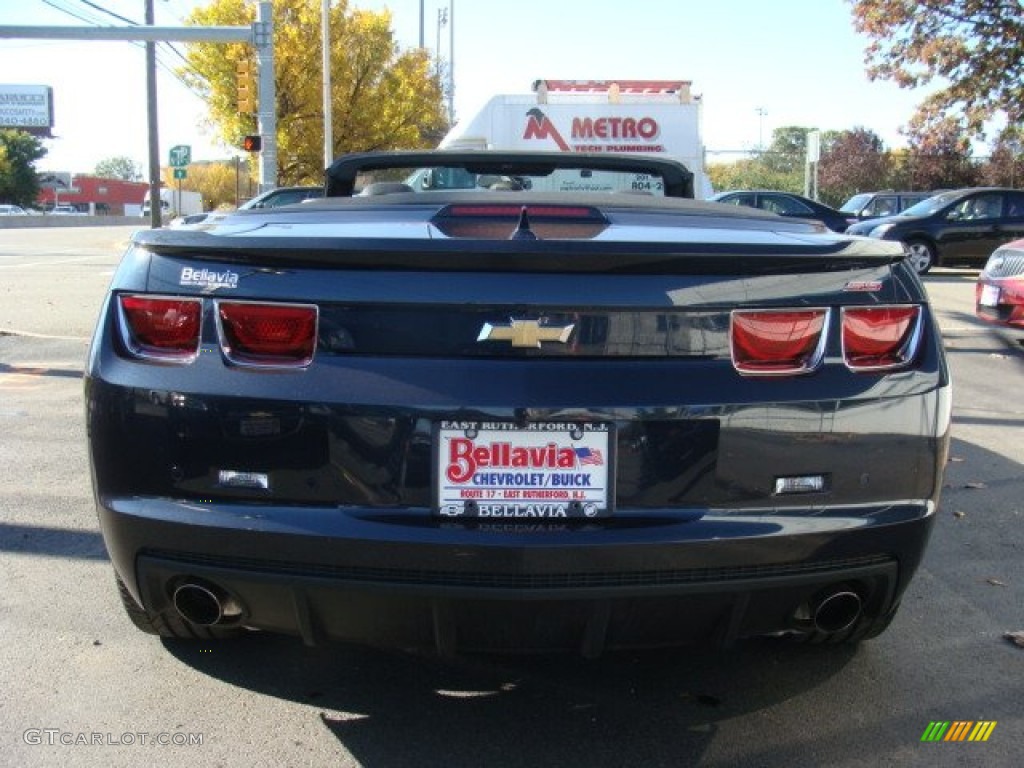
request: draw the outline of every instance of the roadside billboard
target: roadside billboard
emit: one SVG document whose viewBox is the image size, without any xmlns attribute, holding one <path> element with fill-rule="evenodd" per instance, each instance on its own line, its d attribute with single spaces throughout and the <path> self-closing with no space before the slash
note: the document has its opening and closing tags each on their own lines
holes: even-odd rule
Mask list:
<svg viewBox="0 0 1024 768">
<path fill-rule="evenodd" d="M 23 130 L 36 136 L 52 138 L 53 116 L 53 87 L 41 85 L 26 85 L 0 84 L 0 128 L 5 128 Z"/>
</svg>

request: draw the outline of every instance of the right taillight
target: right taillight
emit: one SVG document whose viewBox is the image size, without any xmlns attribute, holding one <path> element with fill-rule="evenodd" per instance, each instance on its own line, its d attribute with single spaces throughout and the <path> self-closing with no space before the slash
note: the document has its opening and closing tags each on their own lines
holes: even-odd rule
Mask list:
<svg viewBox="0 0 1024 768">
<path fill-rule="evenodd" d="M 195 359 L 199 350 L 202 309 L 202 300 L 174 297 L 121 295 L 119 301 L 122 336 L 129 351 L 137 357 L 172 363 L 188 363 Z"/>
<path fill-rule="evenodd" d="M 219 301 L 216 307 L 218 328 L 225 356 L 233 363 L 254 367 L 307 367 L 312 361 L 315 353 L 318 318 L 318 306 L 301 304 L 268 304 L 253 302 Z"/>
<path fill-rule="evenodd" d="M 852 371 L 877 371 L 897 369 L 910 364 L 915 356 L 921 331 L 921 306 L 895 306 L 849 307 L 842 310 L 842 343 L 844 362 Z"/>
<path fill-rule="evenodd" d="M 822 308 L 809 309 L 763 310 L 735 310 L 731 316 L 731 350 L 733 365 L 743 375 L 774 376 L 808 373 L 818 365 L 824 353 L 825 332 L 829 310 Z"/>
</svg>

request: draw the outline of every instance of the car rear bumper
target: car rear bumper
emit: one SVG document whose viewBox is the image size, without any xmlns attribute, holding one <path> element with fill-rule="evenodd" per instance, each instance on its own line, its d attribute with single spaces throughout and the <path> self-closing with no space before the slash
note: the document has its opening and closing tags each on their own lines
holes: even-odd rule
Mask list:
<svg viewBox="0 0 1024 768">
<path fill-rule="evenodd" d="M 581 650 L 588 655 L 609 648 L 684 644 L 711 639 L 723 645 L 745 636 L 811 628 L 808 611 L 832 593 L 855 593 L 866 616 L 884 616 L 894 608 L 921 558 L 934 517 L 934 505 L 903 503 L 873 508 L 826 509 L 817 515 L 710 513 L 701 516 L 651 515 L 640 521 L 565 526 L 514 522 L 487 524 L 448 523 L 397 511 L 200 504 L 159 499 L 105 498 L 100 505 L 101 524 L 114 565 L 132 593 L 149 612 L 174 611 L 174 590 L 183 585 L 199 585 L 239 608 L 226 623 L 300 636 L 309 644 L 331 639 L 449 652 L 457 650 Z"/>
<path fill-rule="evenodd" d="M 1024 329 L 1024 283 L 1021 279 L 1001 280 L 988 278 L 983 274 L 977 283 L 975 308 L 977 317 L 991 323 L 1009 328 Z M 986 293 L 992 294 L 984 299 Z"/>
</svg>

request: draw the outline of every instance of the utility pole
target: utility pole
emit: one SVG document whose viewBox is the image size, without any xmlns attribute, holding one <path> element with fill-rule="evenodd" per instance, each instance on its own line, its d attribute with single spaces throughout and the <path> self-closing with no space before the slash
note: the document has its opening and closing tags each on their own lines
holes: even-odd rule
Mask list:
<svg viewBox="0 0 1024 768">
<path fill-rule="evenodd" d="M 441 28 L 448 23 L 448 8 L 437 8 L 437 20 L 436 39 L 435 54 L 437 61 L 436 65 L 437 71 L 437 75 L 440 81 L 443 74 L 442 66 L 441 47 Z"/>
<path fill-rule="evenodd" d="M 163 210 L 160 189 L 161 183 L 160 172 L 158 125 L 155 41 L 147 41 L 145 45 L 148 137 L 149 192 L 150 208 L 150 226 L 154 229 L 161 228 Z M 154 9 L 153 0 L 146 0 L 145 11 L 145 24 L 150 27 L 154 25 Z"/>
<path fill-rule="evenodd" d="M 759 133 L 758 150 L 763 153 L 764 149 L 763 136 L 763 130 L 764 118 L 767 114 L 767 109 L 763 107 L 757 107 L 755 110 L 759 117 Z"/>
<path fill-rule="evenodd" d="M 449 61 L 448 72 L 449 126 L 454 125 L 454 0 L 449 0 Z"/>
<path fill-rule="evenodd" d="M 422 49 L 425 47 L 424 29 L 424 0 L 419 0 L 419 48 Z"/>
<path fill-rule="evenodd" d="M 331 92 L 332 88 L 331 67 L 330 18 L 330 0 L 322 0 L 322 80 L 323 94 L 322 98 L 324 134 L 324 168 L 327 169 L 333 163 L 333 131 L 332 120 L 333 114 Z"/>
</svg>

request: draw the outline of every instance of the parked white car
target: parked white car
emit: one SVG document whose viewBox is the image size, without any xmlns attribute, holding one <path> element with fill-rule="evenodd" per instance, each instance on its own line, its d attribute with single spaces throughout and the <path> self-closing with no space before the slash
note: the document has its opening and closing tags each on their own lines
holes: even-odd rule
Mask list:
<svg viewBox="0 0 1024 768">
<path fill-rule="evenodd" d="M 49 213 L 52 215 L 82 216 L 89 215 L 80 211 L 70 204 L 57 204 Z"/>
</svg>

